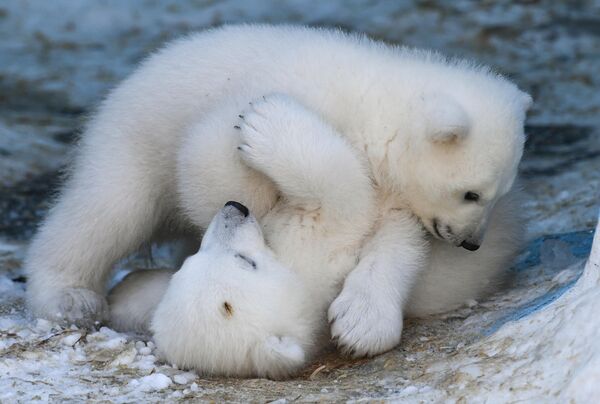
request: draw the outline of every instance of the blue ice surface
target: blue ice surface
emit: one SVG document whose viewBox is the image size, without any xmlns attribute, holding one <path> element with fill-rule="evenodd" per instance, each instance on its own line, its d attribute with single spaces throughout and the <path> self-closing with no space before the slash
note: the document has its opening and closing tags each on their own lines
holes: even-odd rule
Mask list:
<svg viewBox="0 0 600 404">
<path fill-rule="evenodd" d="M 566 268 L 554 269 L 542 262 L 542 247 L 545 241 L 559 240 L 567 247 L 569 252 L 575 260 L 585 259 L 589 256 L 591 249 L 594 234 L 593 230 L 580 231 L 542 236 L 530 243 L 527 249 L 510 271 L 514 275 L 517 285 L 523 287 L 520 283 L 528 284 L 532 277 L 541 277 L 552 276 Z M 511 310 L 484 329 L 483 334 L 490 335 L 497 331 L 500 327 L 508 322 L 519 320 L 545 307 L 557 299 L 573 286 L 581 274 L 580 272 L 576 278 L 566 283 L 554 286 L 543 295 L 533 299 Z"/>
</svg>

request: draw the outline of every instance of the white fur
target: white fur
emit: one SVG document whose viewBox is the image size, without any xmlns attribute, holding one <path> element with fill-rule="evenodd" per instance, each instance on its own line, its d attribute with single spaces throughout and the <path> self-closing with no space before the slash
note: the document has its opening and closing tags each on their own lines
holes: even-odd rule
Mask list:
<svg viewBox="0 0 600 404">
<path fill-rule="evenodd" d="M 339 291 L 342 281 L 360 259 L 359 264 L 346 279 L 344 290 L 329 309 L 333 335 L 345 341 L 359 341 L 354 345 L 341 347 L 355 354 L 375 354 L 394 346 L 400 339 L 404 301 L 397 296 L 408 296 L 418 270 L 407 270 L 405 264 L 414 261 L 425 267 L 427 255 L 420 228 L 410 213 L 402 210 L 391 211 L 378 224 L 374 191 L 357 156 L 340 136 L 312 113 L 285 96 L 272 95 L 253 102 L 242 116 L 239 152 L 246 163 L 272 180 L 282 192 L 279 200 L 262 219 L 267 244 L 254 217 L 246 218 L 233 207 L 225 207 L 211 222 L 198 253 L 190 258 L 173 278 L 153 318 L 152 327 L 157 345 L 170 362 L 208 374 L 283 378 L 298 371 L 321 346 L 319 336 L 324 334 L 326 309 Z M 441 255 L 454 256 L 458 262 L 469 254 L 439 242 L 442 253 L 432 252 L 434 267 L 429 270 L 430 275 L 452 270 L 460 276 L 463 270 L 472 278 L 494 277 L 518 247 L 514 242 L 498 252 L 502 262 L 485 263 L 478 276 L 465 268 L 451 268 Z M 148 291 L 147 299 L 139 292 L 137 306 L 155 310 L 157 290 L 150 277 L 138 277 L 137 285 L 127 285 L 132 291 Z M 148 320 L 137 318 L 137 310 L 112 305 L 124 305 L 111 295 L 111 313 L 131 313 L 128 322 L 116 317 L 114 324 L 140 324 Z M 504 209 L 505 222 L 493 231 L 510 239 L 514 233 L 509 225 L 518 219 Z M 472 285 L 465 296 L 451 294 L 443 303 L 458 305 L 486 286 Z M 237 178 L 236 170 L 248 170 L 231 158 L 229 171 Z M 200 184 L 216 180 L 206 175 L 196 180 Z M 412 233 L 397 234 L 397 228 L 413 229 Z M 392 267 L 396 271 L 378 271 L 377 267 Z M 160 288 L 167 289 L 167 279 L 162 278 Z M 371 256 L 359 257 L 362 250 L 370 251 Z M 400 324 L 399 329 L 387 327 L 389 323 Z M 420 287 L 428 288 L 428 282 L 424 279 Z M 380 231 L 369 237 L 377 226 Z M 372 316 L 371 310 L 383 310 Z M 485 253 L 481 258 L 494 258 Z"/>
<path fill-rule="evenodd" d="M 141 333 L 145 333 L 149 331 L 148 326 L 156 308 L 163 296 L 165 291 L 165 286 L 169 281 L 175 271 L 163 269 L 161 270 L 153 270 L 135 271 L 129 274 L 109 292 L 108 300 L 110 312 L 109 316 L 111 326 L 119 330 L 126 330 Z"/>
<path fill-rule="evenodd" d="M 203 241 L 200 251 L 187 259 L 183 266 L 173 277 L 170 284 L 163 280 L 164 297 L 156 309 L 151 326 L 157 347 L 169 362 L 184 368 L 193 369 L 203 374 L 245 377 L 260 377 L 281 378 L 291 375 L 304 365 L 308 355 L 313 349 L 317 317 L 306 286 L 296 273 L 279 263 L 264 242 L 259 225 L 252 216 L 245 218 L 233 208 L 227 206 L 216 216 Z M 143 290 L 146 283 L 140 282 L 137 288 Z M 245 259 L 252 260 L 253 266 Z"/>
<path fill-rule="evenodd" d="M 240 199 L 260 218 L 277 202 L 278 190 L 295 194 L 287 182 L 267 179 L 261 170 L 270 162 L 254 158 L 250 150 L 244 160 L 257 170 L 231 170 L 232 164 L 242 168 L 244 162 L 234 159 L 236 138 L 231 136 L 236 117 L 250 101 L 272 93 L 282 93 L 304 106 L 347 140 L 365 162 L 376 191 L 378 219 L 371 242 L 361 251 L 359 264 L 329 312 L 339 344 L 358 355 L 373 354 L 392 347 L 401 335 L 402 319 L 393 315 L 391 321 L 381 322 L 382 313 L 401 314 L 412 285 L 424 268 L 427 245 L 419 221 L 433 234 L 454 245 L 480 242 L 495 203 L 511 188 L 522 152 L 524 116 L 531 99 L 502 77 L 465 62 L 448 61 L 438 55 L 388 46 L 360 37 L 333 31 L 291 27 L 239 26 L 213 30 L 176 41 L 148 59 L 140 68 L 109 95 L 85 130 L 71 175 L 58 201 L 33 242 L 25 264 L 29 275 L 28 302 L 36 315 L 84 323 L 106 316 L 105 283 L 113 263 L 149 240 L 160 229 L 187 231 L 204 229 L 226 199 Z M 318 191 L 323 167 L 307 166 L 304 180 Z M 477 204 L 463 201 L 465 191 L 476 191 L 483 196 Z M 295 115 L 283 120 L 282 138 L 297 124 Z M 379 327 L 376 334 L 351 332 L 375 325 Z M 315 139 L 315 148 L 327 155 L 327 145 Z M 331 199 L 343 207 L 345 191 Z M 312 203 L 310 195 L 297 195 L 303 203 Z M 353 235 L 340 233 L 341 240 Z"/>
<path fill-rule="evenodd" d="M 157 270 L 133 272 L 109 294 L 112 325 L 119 329 L 140 331 L 152 328 L 157 345 L 167 360 L 183 368 L 191 368 L 204 374 L 249 377 L 285 378 L 298 372 L 324 344 L 323 299 L 328 301 L 332 298 L 322 286 L 328 281 L 335 283 L 328 272 L 318 273 L 322 268 L 306 266 L 287 267 L 281 263 L 264 241 L 261 230 L 254 217 L 245 218 L 229 206 L 215 216 L 204 238 L 199 252 L 188 259 L 169 284 L 170 272 Z M 519 246 L 520 225 L 517 200 L 513 192 L 502 199 L 493 211 L 487 238 L 496 246 L 471 253 L 434 240 L 424 276 L 417 281 L 407 307 L 407 315 L 423 315 L 450 310 L 494 287 Z M 359 283 L 362 276 L 377 274 L 360 271 L 353 271 L 347 283 L 367 302 L 358 308 L 363 314 L 373 307 L 379 306 L 370 299 L 389 299 L 387 295 L 369 294 L 370 289 Z M 358 322 L 364 335 L 376 342 L 400 337 L 382 333 L 382 323 L 397 320 L 398 312 L 379 313 L 382 320 L 378 323 Z M 305 234 L 305 229 L 297 224 L 283 228 L 279 234 L 290 241 Z M 269 214 L 271 221 L 289 222 L 286 213 Z M 309 249 L 302 260 L 303 264 L 314 263 Z M 294 213 L 296 220 L 311 220 L 310 215 Z M 391 279 L 367 278 L 370 283 L 395 281 Z M 254 266 L 236 255 L 241 253 L 254 262 Z M 353 254 L 349 251 L 337 251 L 336 255 Z M 323 282 L 315 281 L 320 276 Z"/>
<path fill-rule="evenodd" d="M 239 135 L 233 133 L 239 144 L 238 152 L 245 163 L 272 180 L 281 193 L 280 198 L 262 220 L 266 243 L 254 216 L 246 218 L 233 206 L 226 206 L 210 224 L 197 254 L 189 258 L 173 278 L 153 318 L 151 327 L 158 347 L 169 361 L 181 367 L 193 368 L 205 374 L 283 378 L 299 370 L 321 345 L 319 340 L 325 333 L 327 307 L 336 295 L 346 274 L 354 268 L 363 241 L 375 224 L 375 198 L 367 172 L 349 144 L 317 116 L 286 96 L 272 95 L 254 101 L 243 114 Z M 231 158 L 229 171 L 236 178 L 236 170 L 250 170 Z M 205 175 L 197 179 L 198 184 L 216 181 L 204 169 Z M 143 281 L 137 289 L 146 289 Z M 204 140 L 200 133 L 191 134 Z"/>
<path fill-rule="evenodd" d="M 504 276 L 516 254 L 521 249 L 524 242 L 524 226 L 522 202 L 522 194 L 517 187 L 499 200 L 492 211 L 483 243 L 478 251 L 468 252 L 436 239 L 432 239 L 428 265 L 420 274 L 410 293 L 410 297 L 406 309 L 406 316 L 419 317 L 450 311 L 462 306 L 468 301 L 477 300 L 496 290 L 504 280 Z"/>
</svg>

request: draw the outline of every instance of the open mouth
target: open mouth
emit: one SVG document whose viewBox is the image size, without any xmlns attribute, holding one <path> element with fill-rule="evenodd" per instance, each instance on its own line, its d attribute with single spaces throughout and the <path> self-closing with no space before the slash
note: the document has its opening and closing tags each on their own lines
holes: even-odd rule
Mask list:
<svg viewBox="0 0 600 404">
<path fill-rule="evenodd" d="M 476 251 L 480 246 L 479 244 L 473 243 L 466 240 L 458 240 L 454 234 L 452 229 L 449 225 L 444 226 L 440 224 L 437 218 L 433 218 L 430 226 L 433 230 L 433 232 L 430 230 L 428 231 L 437 238 L 451 243 L 458 247 L 461 247 L 467 250 L 472 251 Z M 440 228 L 446 235 L 442 235 Z"/>
<path fill-rule="evenodd" d="M 432 222 L 432 227 L 436 236 L 443 240 L 445 239 L 441 234 L 439 230 L 439 223 L 437 219 L 438 218 L 434 218 Z"/>
</svg>

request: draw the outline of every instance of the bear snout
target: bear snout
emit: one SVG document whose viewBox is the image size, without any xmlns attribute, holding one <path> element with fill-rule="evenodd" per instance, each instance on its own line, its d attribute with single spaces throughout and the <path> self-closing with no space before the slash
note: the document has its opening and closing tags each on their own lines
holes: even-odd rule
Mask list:
<svg viewBox="0 0 600 404">
<path fill-rule="evenodd" d="M 247 207 L 240 203 L 235 201 L 229 201 L 223 206 L 226 207 L 231 206 L 238 210 L 238 211 L 244 215 L 244 217 L 248 217 L 249 213 L 249 209 Z"/>
<path fill-rule="evenodd" d="M 470 251 L 475 251 L 479 249 L 480 245 L 480 244 L 473 243 L 466 240 L 464 240 L 460 245 L 461 247 Z"/>
</svg>

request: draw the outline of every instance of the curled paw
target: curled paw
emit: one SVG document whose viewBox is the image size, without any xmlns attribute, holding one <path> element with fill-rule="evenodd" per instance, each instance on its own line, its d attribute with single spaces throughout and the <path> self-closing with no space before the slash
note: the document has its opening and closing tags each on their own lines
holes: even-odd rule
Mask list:
<svg viewBox="0 0 600 404">
<path fill-rule="evenodd" d="M 66 325 L 74 324 L 84 327 L 89 328 L 102 322 L 108 318 L 108 307 L 105 297 L 91 290 L 83 288 L 65 288 L 55 295 L 44 309 L 44 316 Z"/>
<path fill-rule="evenodd" d="M 273 94 L 261 97 L 249 103 L 248 108 L 239 115 L 239 122 L 235 127 L 240 130 L 240 142 L 238 149 L 243 160 L 252 167 L 266 173 L 271 169 L 275 169 L 278 163 L 284 163 L 287 153 L 294 153 L 294 136 L 303 132 L 302 124 L 308 113 L 303 107 L 290 97 L 282 94 Z"/>
</svg>

